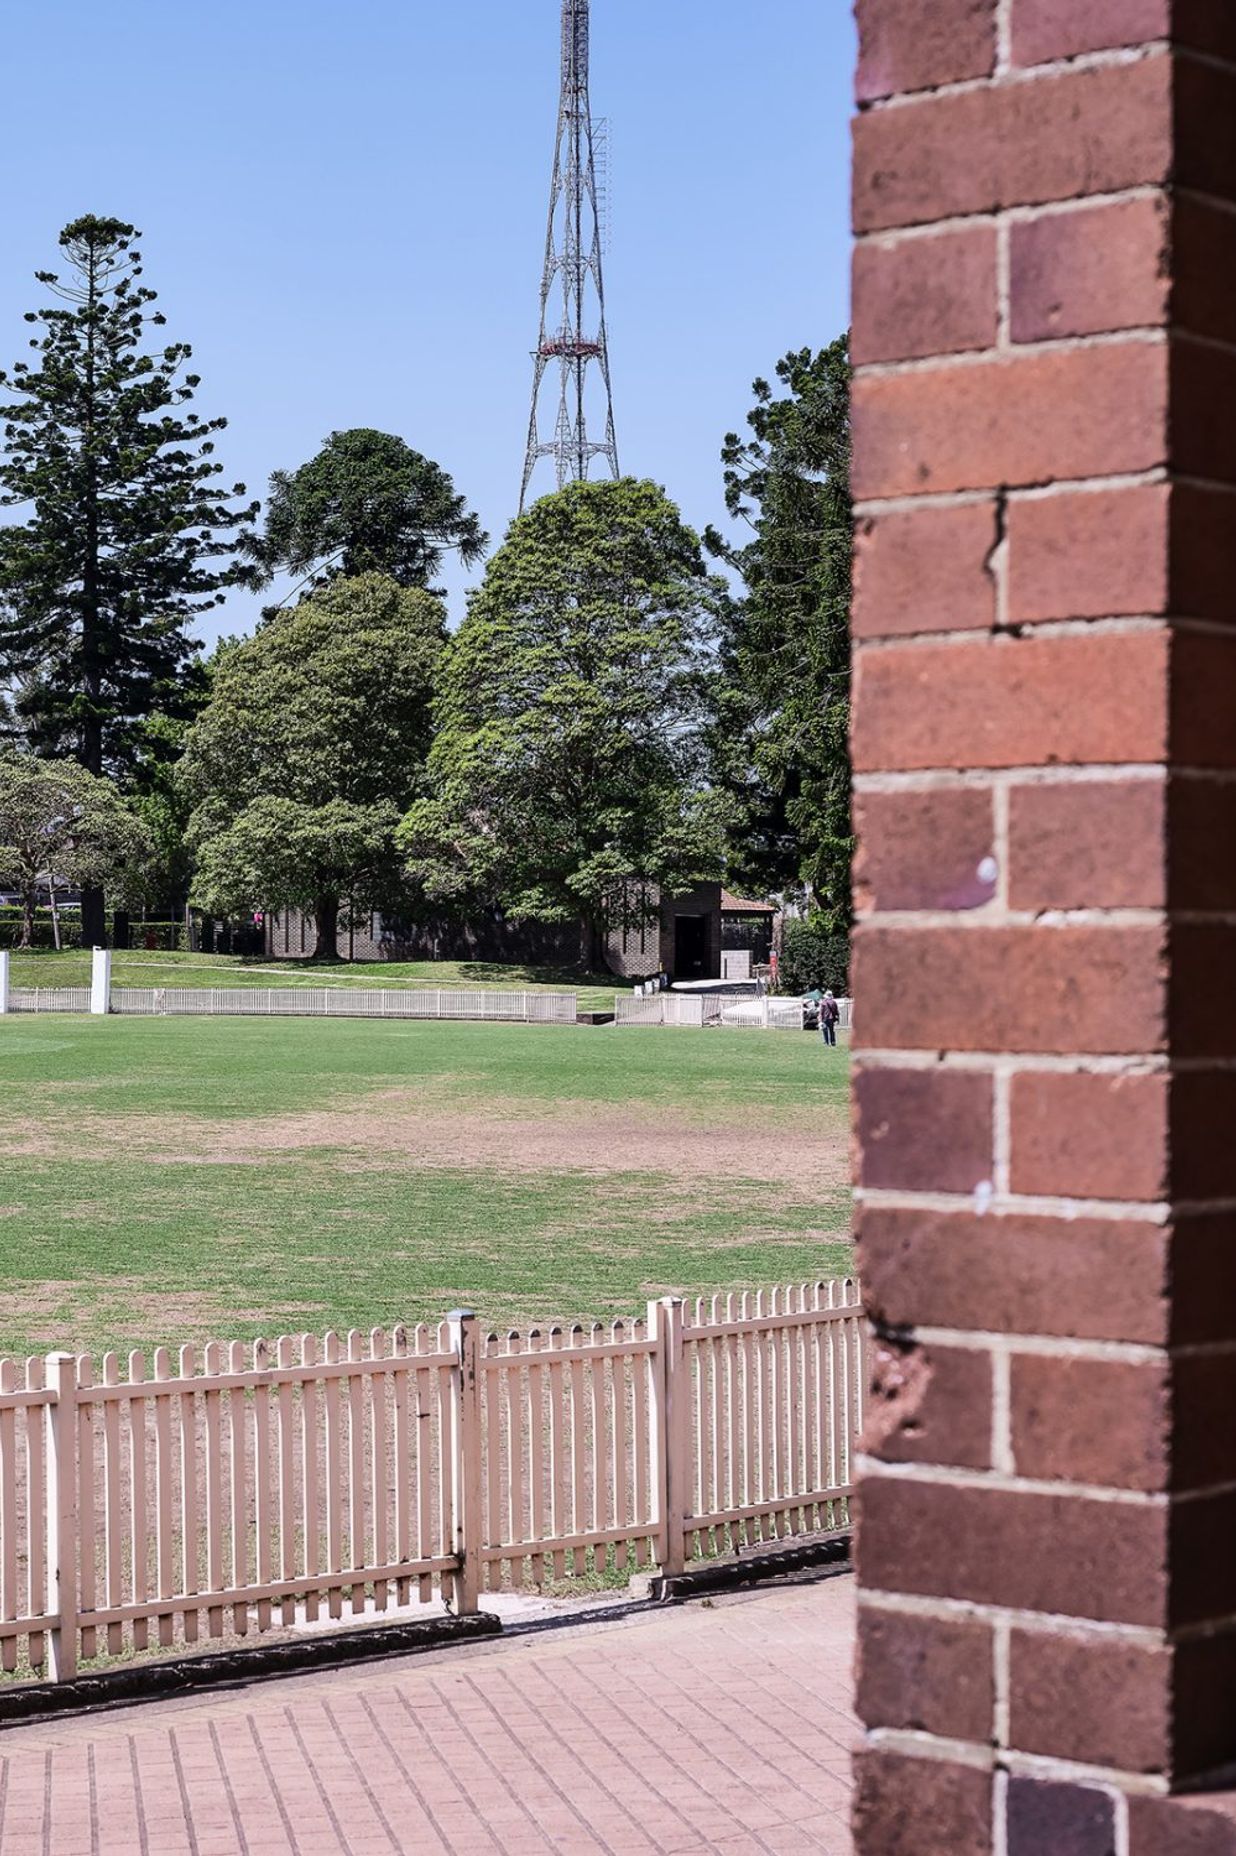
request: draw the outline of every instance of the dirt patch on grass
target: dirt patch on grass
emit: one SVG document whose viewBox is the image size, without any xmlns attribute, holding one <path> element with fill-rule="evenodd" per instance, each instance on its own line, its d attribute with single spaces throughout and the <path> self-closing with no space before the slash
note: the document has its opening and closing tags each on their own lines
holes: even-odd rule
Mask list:
<svg viewBox="0 0 1236 1856">
<path fill-rule="evenodd" d="M 795 1196 L 812 1196 L 845 1183 L 845 1142 L 753 1126 L 736 1112 L 733 1127 L 704 1126 L 680 1109 L 550 1102 L 534 1107 L 500 1098 L 429 1108 L 418 1090 L 384 1090 L 340 1106 L 248 1122 L 165 1116 L 107 1117 L 85 1114 L 62 1131 L 29 1121 L 12 1129 L 10 1152 L 32 1156 L 127 1157 L 157 1164 L 258 1164 L 279 1156 L 328 1152 L 360 1165 L 398 1162 L 408 1167 L 516 1173 L 655 1173 L 700 1179 L 770 1180 Z"/>
<path fill-rule="evenodd" d="M 145 1281 L 121 1277 L 89 1277 L 72 1281 L 46 1280 L 21 1285 L 5 1284 L 3 1330 L 20 1333 L 30 1345 L 50 1347 L 64 1343 L 66 1334 L 73 1334 L 82 1306 L 89 1303 L 95 1327 L 137 1333 L 158 1333 L 169 1329 L 185 1341 L 216 1337 L 218 1333 L 266 1335 L 270 1324 L 270 1310 L 236 1308 L 222 1292 L 188 1291 L 152 1291 Z M 286 1318 L 302 1317 L 311 1328 L 320 1322 L 325 1303 L 305 1302 L 286 1306 Z M 5 1350 L 0 1335 L 0 1354 Z"/>
</svg>

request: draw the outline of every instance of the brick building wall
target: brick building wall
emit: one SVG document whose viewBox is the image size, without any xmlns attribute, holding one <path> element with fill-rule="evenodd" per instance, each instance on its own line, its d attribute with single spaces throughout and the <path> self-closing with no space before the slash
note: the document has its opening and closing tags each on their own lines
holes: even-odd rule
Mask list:
<svg viewBox="0 0 1236 1856">
<path fill-rule="evenodd" d="M 1186 1784 L 1221 1785 L 1236 1767 L 1236 984 L 1236 8 L 1221 0 L 858 0 L 861 52 L 855 147 L 856 800 L 858 817 L 855 1100 L 860 1268 L 876 1333 L 876 1385 L 859 1502 L 860 1709 L 868 1729 L 855 1822 L 862 1856 L 1217 1856 L 1236 1849 L 1230 1800 L 1170 1796 Z"/>
</svg>

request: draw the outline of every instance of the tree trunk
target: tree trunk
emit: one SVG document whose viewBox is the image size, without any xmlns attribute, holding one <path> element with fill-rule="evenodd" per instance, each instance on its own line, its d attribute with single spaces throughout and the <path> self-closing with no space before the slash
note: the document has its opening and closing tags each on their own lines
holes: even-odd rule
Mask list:
<svg viewBox="0 0 1236 1856">
<path fill-rule="evenodd" d="M 338 944 L 339 900 L 337 893 L 318 896 L 314 912 L 317 938 L 314 952 L 311 958 L 316 961 L 334 961 L 338 959 Z"/>
<path fill-rule="evenodd" d="M 35 908 L 35 891 L 26 888 L 23 892 L 23 914 L 21 934 L 18 945 L 20 949 L 28 949 L 32 946 Z"/>
<path fill-rule="evenodd" d="M 102 887 L 84 887 L 81 892 L 82 946 L 87 949 L 97 946 L 101 947 L 107 945 L 106 930 L 105 897 Z"/>
</svg>

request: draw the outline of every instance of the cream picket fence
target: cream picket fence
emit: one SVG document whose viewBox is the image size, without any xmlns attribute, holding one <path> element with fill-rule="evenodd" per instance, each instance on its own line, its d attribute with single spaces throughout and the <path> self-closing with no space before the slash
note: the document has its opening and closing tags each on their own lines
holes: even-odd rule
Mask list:
<svg viewBox="0 0 1236 1856">
<path fill-rule="evenodd" d="M 848 1527 L 853 1441 L 862 1420 L 865 1342 L 856 1286 L 832 1282 L 697 1302 L 653 1301 L 641 1321 L 481 1336 L 467 1311 L 430 1326 L 155 1352 L 93 1361 L 63 1352 L 0 1363 L 0 1668 L 68 1680 L 83 1660 L 384 1613 L 437 1594 L 462 1615 L 477 1610 L 482 1593 L 655 1565 L 672 1574 L 695 1558 Z"/>
</svg>

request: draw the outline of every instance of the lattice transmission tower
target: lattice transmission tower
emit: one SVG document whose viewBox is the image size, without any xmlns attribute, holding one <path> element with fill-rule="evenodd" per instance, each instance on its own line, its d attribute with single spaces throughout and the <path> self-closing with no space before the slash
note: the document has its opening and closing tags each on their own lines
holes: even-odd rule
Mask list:
<svg viewBox="0 0 1236 1856">
<path fill-rule="evenodd" d="M 592 459 L 605 458 L 615 479 L 619 476 L 604 296 L 604 202 L 601 183 L 606 157 L 604 125 L 594 122 L 589 101 L 590 0 L 562 0 L 562 81 L 541 295 L 540 332 L 535 354 L 532 405 L 520 504 L 522 512 L 539 460 L 553 458 L 559 487 L 588 477 Z M 542 438 L 541 407 L 545 377 L 556 364 L 560 387 L 553 435 Z M 603 438 L 590 436 L 589 412 L 599 433 L 603 421 Z M 590 378 L 598 383 L 590 400 Z"/>
</svg>

